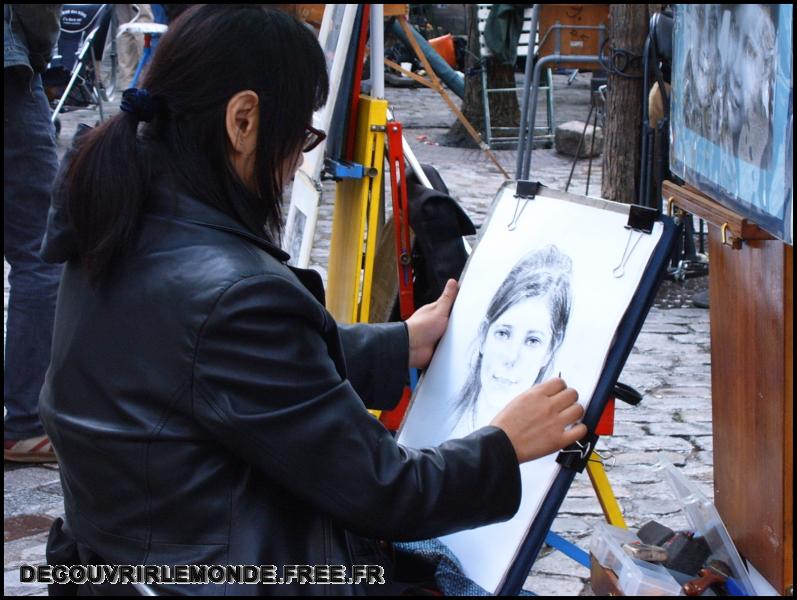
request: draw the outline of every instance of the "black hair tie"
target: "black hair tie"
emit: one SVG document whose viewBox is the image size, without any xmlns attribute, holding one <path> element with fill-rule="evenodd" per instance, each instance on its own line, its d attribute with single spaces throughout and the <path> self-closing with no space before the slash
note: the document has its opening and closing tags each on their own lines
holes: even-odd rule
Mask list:
<svg viewBox="0 0 797 600">
<path fill-rule="evenodd" d="M 158 108 L 158 102 L 146 89 L 128 88 L 122 93 L 122 101 L 120 105 L 120 110 L 134 116 L 138 121 L 151 122 L 155 116 Z"/>
</svg>

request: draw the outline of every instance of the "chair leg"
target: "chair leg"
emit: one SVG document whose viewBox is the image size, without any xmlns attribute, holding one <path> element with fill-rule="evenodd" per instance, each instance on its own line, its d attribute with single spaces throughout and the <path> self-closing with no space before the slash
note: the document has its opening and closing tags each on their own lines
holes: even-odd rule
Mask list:
<svg viewBox="0 0 797 600">
<path fill-rule="evenodd" d="M 552 69 L 547 69 L 547 97 L 546 95 L 547 103 L 548 131 L 548 135 L 554 136 L 556 127 L 554 111 L 553 82 L 552 73 Z"/>
<path fill-rule="evenodd" d="M 60 113 L 69 95 L 72 91 L 80 74 L 80 68 L 82 63 L 78 61 L 73 68 L 72 74 L 68 83 L 61 95 L 61 96 L 53 112 L 51 119 L 54 122 L 57 117 Z"/>
<path fill-rule="evenodd" d="M 598 121 L 598 117 L 597 110 L 594 110 L 593 127 L 589 156 L 588 169 L 585 192 L 585 196 L 589 196 L 589 188 L 591 176 L 592 167 L 594 152 L 594 148 L 597 126 Z M 590 110 L 592 114 L 595 107 L 593 103 Z"/>
<path fill-rule="evenodd" d="M 575 167 L 580 155 L 581 150 L 585 140 L 586 132 L 593 114 L 594 106 L 591 105 L 579 142 L 577 150 L 573 159 L 570 172 L 566 183 L 565 190 L 567 192 L 571 183 Z M 594 131 L 592 141 L 594 142 Z M 587 182 L 587 188 L 588 186 L 588 180 Z"/>
<path fill-rule="evenodd" d="M 100 121 L 100 123 L 104 122 L 104 116 L 103 103 L 100 91 L 95 83 L 92 87 L 92 91 L 98 106 Z"/>
<path fill-rule="evenodd" d="M 492 147 L 492 136 L 491 119 L 489 103 L 488 82 L 486 71 L 486 64 L 483 64 L 481 70 L 482 86 L 482 90 L 484 109 L 484 121 L 485 140 L 488 147 Z"/>
</svg>

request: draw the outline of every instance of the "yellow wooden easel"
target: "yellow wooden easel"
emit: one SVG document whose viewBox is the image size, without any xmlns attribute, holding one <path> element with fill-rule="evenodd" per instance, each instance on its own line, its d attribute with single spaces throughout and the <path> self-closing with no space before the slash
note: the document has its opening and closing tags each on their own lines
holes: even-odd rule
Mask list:
<svg viewBox="0 0 797 600">
<path fill-rule="evenodd" d="M 328 269 L 327 308 L 338 321 L 344 323 L 368 322 L 379 224 L 388 102 L 361 95 L 358 110 L 354 161 L 365 166 L 370 175 L 360 179 L 346 179 L 337 183 Z"/>
</svg>

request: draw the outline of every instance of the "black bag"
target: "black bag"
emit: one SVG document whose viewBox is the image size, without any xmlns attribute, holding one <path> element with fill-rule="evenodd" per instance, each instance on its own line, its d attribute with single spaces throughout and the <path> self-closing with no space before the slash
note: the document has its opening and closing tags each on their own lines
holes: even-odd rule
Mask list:
<svg viewBox="0 0 797 600">
<path fill-rule="evenodd" d="M 421 165 L 423 170 L 434 189 L 425 188 L 412 173 L 407 179 L 410 223 L 415 235 L 412 252 L 412 261 L 414 272 L 414 301 L 416 309 L 437 299 L 442 292 L 448 279 L 459 279 L 468 257 L 462 237 L 477 233 L 473 223 L 457 201 L 450 196 L 446 185 L 434 167 Z M 397 301 L 390 320 L 400 320 Z"/>
</svg>

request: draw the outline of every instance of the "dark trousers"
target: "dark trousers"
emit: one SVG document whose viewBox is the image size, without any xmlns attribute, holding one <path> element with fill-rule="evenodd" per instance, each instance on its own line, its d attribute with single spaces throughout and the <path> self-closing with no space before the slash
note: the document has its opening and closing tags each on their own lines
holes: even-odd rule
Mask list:
<svg viewBox="0 0 797 600">
<path fill-rule="evenodd" d="M 11 269 L 7 278 L 7 316 L 4 361 L 4 402 L 7 413 L 4 425 L 4 439 L 23 439 L 44 434 L 38 415 L 38 397 L 49 362 L 55 304 L 62 266 L 45 264 L 39 256 L 58 161 L 53 126 L 50 120 L 51 112 L 38 74 L 30 80 L 29 71 L 12 68 L 4 71 L 4 256 Z"/>
</svg>

